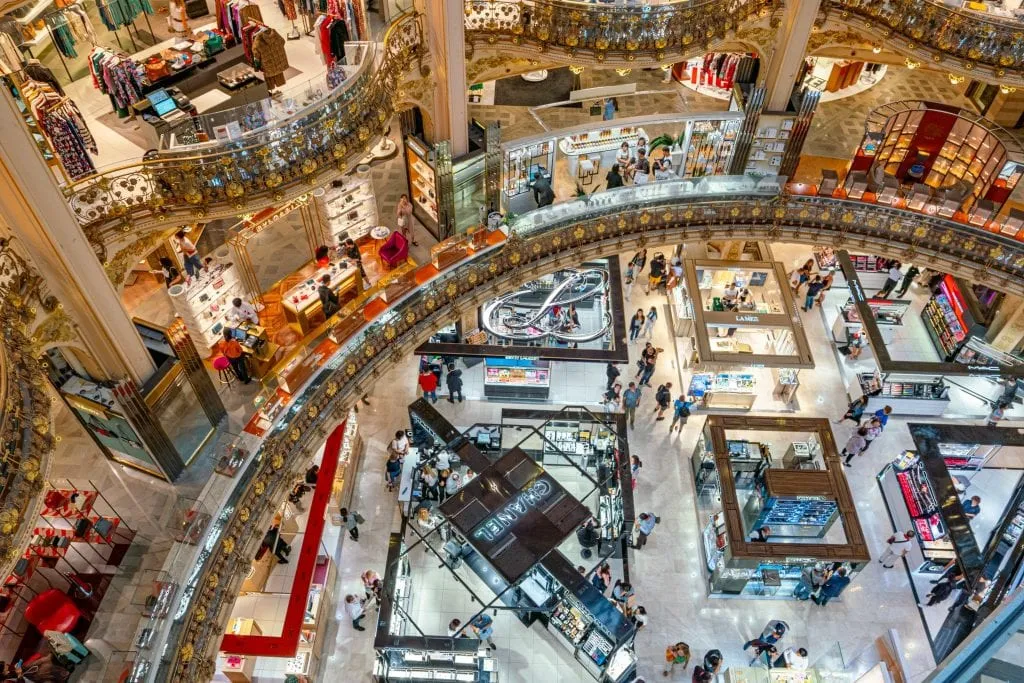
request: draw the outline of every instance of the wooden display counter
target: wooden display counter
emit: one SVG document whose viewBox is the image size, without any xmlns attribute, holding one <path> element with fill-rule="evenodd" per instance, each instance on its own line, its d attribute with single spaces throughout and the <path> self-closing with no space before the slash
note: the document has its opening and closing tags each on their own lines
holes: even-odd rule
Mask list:
<svg viewBox="0 0 1024 683">
<path fill-rule="evenodd" d="M 709 408 L 734 408 L 747 410 L 751 409 L 757 397 L 755 393 L 742 393 L 726 391 L 717 391 L 711 390 L 705 396 L 704 405 Z"/>
<path fill-rule="evenodd" d="M 343 259 L 331 263 L 323 268 L 318 268 L 312 263 L 306 265 L 302 270 L 309 270 L 308 277 L 282 295 L 281 304 L 286 321 L 304 335 L 308 334 L 315 326 L 324 320 L 323 311 L 318 292 L 321 278 L 325 275 L 331 275 L 330 286 L 342 303 L 359 295 L 362 290 L 362 280 L 358 267 L 347 260 Z"/>
<path fill-rule="evenodd" d="M 292 395 L 311 378 L 313 374 L 338 348 L 338 344 L 329 339 L 324 339 L 314 348 L 306 354 L 298 354 L 277 374 L 278 386 L 284 391 Z"/>
</svg>

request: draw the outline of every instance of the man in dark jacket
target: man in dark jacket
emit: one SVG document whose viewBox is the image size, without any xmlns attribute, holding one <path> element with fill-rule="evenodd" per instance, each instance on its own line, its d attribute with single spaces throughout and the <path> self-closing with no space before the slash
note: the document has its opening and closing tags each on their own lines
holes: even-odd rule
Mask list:
<svg viewBox="0 0 1024 683">
<path fill-rule="evenodd" d="M 288 562 L 287 555 L 290 554 L 291 547 L 280 536 L 279 526 L 274 524 L 266 533 L 261 544 L 276 555 L 279 564 L 284 564 Z"/>
<path fill-rule="evenodd" d="M 531 186 L 533 190 L 534 198 L 539 208 L 553 203 L 554 199 L 554 193 L 549 180 L 538 172 L 534 176 Z"/>
<path fill-rule="evenodd" d="M 325 319 L 331 318 L 340 308 L 340 303 L 336 294 L 330 287 L 331 280 L 330 275 L 325 274 L 321 279 L 321 284 L 318 289 L 318 293 L 322 306 Z"/>
<path fill-rule="evenodd" d="M 817 604 L 822 606 L 826 605 L 829 600 L 840 595 L 843 590 L 848 586 L 851 580 L 847 575 L 847 570 L 844 568 L 840 568 L 828 579 L 822 587 L 818 596 L 812 596 L 812 600 Z"/>
<path fill-rule="evenodd" d="M 614 363 L 608 362 L 606 369 L 607 382 L 606 389 L 610 390 L 613 386 L 620 373 L 620 371 Z"/>
<path fill-rule="evenodd" d="M 457 393 L 458 395 L 458 401 L 463 403 L 464 397 L 462 391 L 463 383 L 461 377 L 462 371 L 455 368 L 454 364 L 447 364 L 448 373 L 446 379 L 449 394 L 448 401 L 453 403 Z"/>
</svg>

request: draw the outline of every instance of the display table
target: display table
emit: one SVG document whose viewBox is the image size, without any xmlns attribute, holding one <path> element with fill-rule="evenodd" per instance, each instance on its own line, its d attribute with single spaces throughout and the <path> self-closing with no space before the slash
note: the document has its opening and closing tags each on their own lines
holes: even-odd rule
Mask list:
<svg viewBox="0 0 1024 683">
<path fill-rule="evenodd" d="M 224 327 L 229 325 L 227 316 L 231 308 L 231 301 L 237 297 L 245 299 L 245 294 L 236 268 L 229 262 L 206 268 L 189 283 L 172 285 L 168 290 L 172 305 L 198 346 L 212 347 L 222 339 Z"/>
<path fill-rule="evenodd" d="M 561 138 L 558 144 L 559 149 L 567 157 L 570 175 L 576 179 L 581 155 L 586 155 L 586 159 L 583 163 L 590 164 L 586 173 L 595 174 L 600 181 L 604 174 L 615 161 L 615 157 L 623 142 L 627 142 L 631 149 L 631 156 L 635 156 L 635 148 L 639 138 L 649 139 L 642 128 L 631 126 L 611 126 Z"/>
<path fill-rule="evenodd" d="M 331 276 L 330 287 L 342 301 L 352 297 L 360 292 L 362 282 L 358 266 L 344 258 L 337 261 L 333 261 L 323 268 L 312 268 L 308 278 L 283 294 L 281 302 L 286 321 L 304 335 L 309 333 L 314 326 L 320 322 L 319 318 L 322 314 L 322 307 L 318 293 L 321 278 L 326 274 Z"/>
<path fill-rule="evenodd" d="M 753 353 L 753 349 L 749 344 L 727 337 L 710 337 L 709 344 L 713 352 L 732 353 Z"/>
<path fill-rule="evenodd" d="M 709 373 L 697 373 L 692 376 L 688 394 L 699 399 L 702 406 L 710 408 L 728 408 L 751 409 L 757 397 L 755 390 L 756 380 L 752 374 L 740 373 L 720 373 L 713 375 Z"/>
<path fill-rule="evenodd" d="M 376 202 L 370 181 L 366 179 L 348 179 L 343 187 L 328 187 L 323 195 L 316 198 L 318 210 L 327 221 L 332 238 L 331 242 L 336 246 L 340 246 L 346 239 L 358 240 L 367 235 L 372 227 L 378 223 L 378 214 Z"/>
<path fill-rule="evenodd" d="M 887 374 L 883 376 L 877 373 L 861 373 L 858 377 L 858 386 L 853 387 L 847 392 L 851 400 L 866 394 L 869 400 L 865 413 L 871 413 L 888 405 L 892 407 L 894 415 L 941 415 L 946 412 L 950 405 L 949 391 L 941 376 L 918 376 Z"/>
<path fill-rule="evenodd" d="M 487 359 L 485 364 L 484 395 L 488 398 L 496 398 L 508 400 L 544 400 L 548 398 L 550 389 L 550 361 L 527 359 Z"/>
</svg>

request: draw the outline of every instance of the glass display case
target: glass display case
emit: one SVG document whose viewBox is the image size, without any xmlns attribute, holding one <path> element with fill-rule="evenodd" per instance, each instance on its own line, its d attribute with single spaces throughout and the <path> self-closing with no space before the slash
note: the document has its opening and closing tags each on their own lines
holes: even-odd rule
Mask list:
<svg viewBox="0 0 1024 683">
<path fill-rule="evenodd" d="M 435 171 L 432 159 L 432 151 L 429 146 L 417 139 L 410 136 L 405 139 L 406 151 L 406 162 L 410 194 L 415 214 L 436 237 L 439 217 L 437 203 Z"/>
<path fill-rule="evenodd" d="M 723 174 L 727 172 L 732 155 L 736 136 L 741 122 L 732 120 L 699 120 L 691 122 L 684 161 L 681 169 L 683 177 L 699 177 Z"/>
<path fill-rule="evenodd" d="M 758 128 L 751 145 L 745 171 L 749 173 L 770 175 L 777 173 L 781 165 L 796 119 L 796 115 L 766 114 L 762 113 L 758 121 Z"/>
<path fill-rule="evenodd" d="M 236 297 L 247 299 L 246 295 L 238 274 L 238 270 L 231 262 L 215 264 L 205 269 L 189 282 L 173 285 L 168 290 L 175 313 L 182 319 L 196 343 L 200 347 L 211 347 L 223 339 L 223 331 L 228 322 L 228 314 L 231 308 L 231 301 Z"/>
<path fill-rule="evenodd" d="M 484 395 L 489 398 L 498 398 L 528 400 L 546 399 L 549 395 L 551 366 L 549 361 L 534 359 L 522 359 L 505 358 L 495 359 L 489 358 L 485 360 L 484 385 Z"/>
<path fill-rule="evenodd" d="M 754 375 L 749 373 L 695 373 L 691 378 L 688 394 L 699 400 L 704 407 L 715 408 L 720 407 L 750 409 L 756 399 L 756 379 Z"/>
<path fill-rule="evenodd" d="M 328 186 L 323 194 L 319 196 L 314 195 L 320 216 L 326 220 L 331 238 L 331 244 L 338 247 L 347 239 L 357 240 L 367 235 L 372 228 L 380 224 L 376 199 L 374 195 L 372 184 L 368 178 L 360 179 L 354 176 L 344 184 L 339 186 Z"/>
<path fill-rule="evenodd" d="M 892 407 L 894 414 L 923 415 L 942 415 L 950 404 L 949 389 L 941 375 L 918 375 L 891 373 L 882 374 L 876 371 L 858 374 L 859 389 L 855 389 L 856 397 L 863 395 L 869 396 L 866 413 L 875 411 L 888 405 Z"/>
</svg>

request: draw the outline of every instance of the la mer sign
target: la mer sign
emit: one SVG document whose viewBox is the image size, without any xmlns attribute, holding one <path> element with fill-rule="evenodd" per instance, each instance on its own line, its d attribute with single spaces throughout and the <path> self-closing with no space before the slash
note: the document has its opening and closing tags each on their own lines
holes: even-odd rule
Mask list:
<svg viewBox="0 0 1024 683">
<path fill-rule="evenodd" d="M 552 485 L 544 479 L 538 479 L 527 489 L 522 491 L 511 501 L 479 525 L 473 533 L 475 538 L 489 542 L 493 542 L 512 526 L 533 507 L 539 506 L 552 491 Z"/>
</svg>

